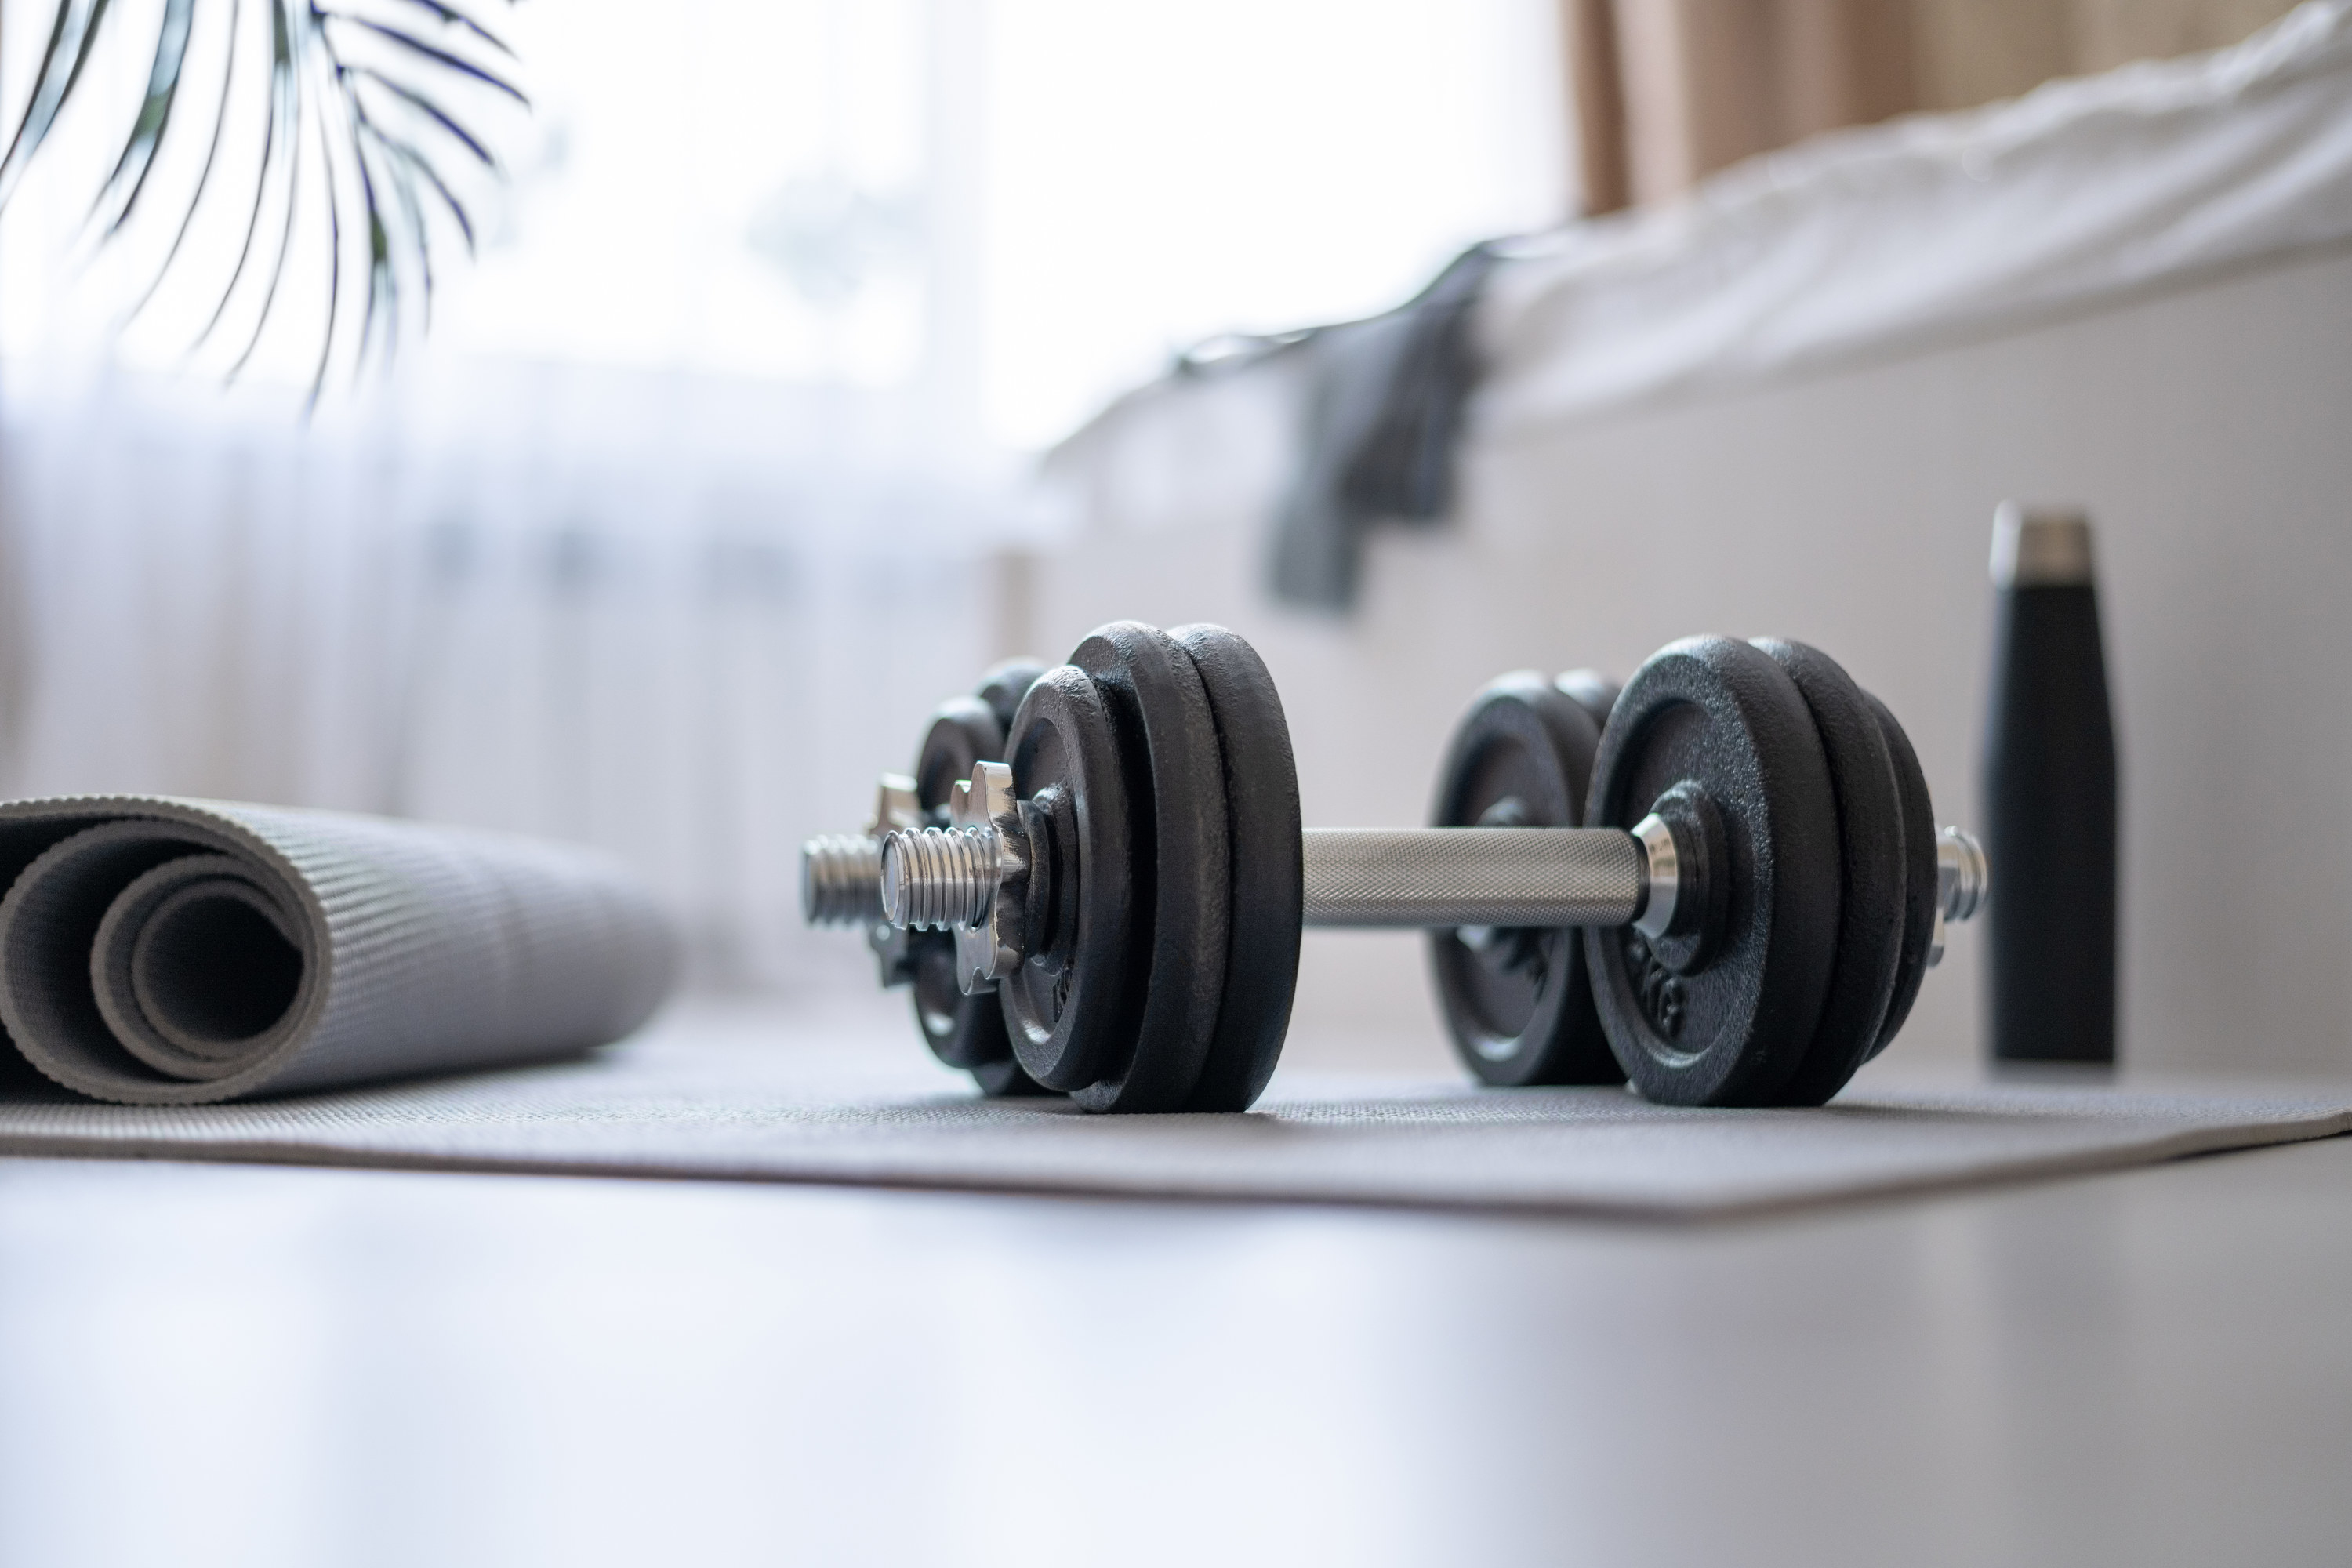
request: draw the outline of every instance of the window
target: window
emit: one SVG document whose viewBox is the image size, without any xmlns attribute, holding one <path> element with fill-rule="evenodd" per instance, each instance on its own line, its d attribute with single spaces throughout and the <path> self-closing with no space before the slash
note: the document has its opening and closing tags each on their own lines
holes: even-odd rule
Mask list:
<svg viewBox="0 0 2352 1568">
<path fill-rule="evenodd" d="M 540 0 L 483 13 L 514 46 L 536 111 L 492 126 L 512 183 L 486 226 L 478 265 L 443 264 L 432 353 L 599 362 L 917 392 L 952 423 L 1019 447 L 1049 442 L 1184 344 L 1228 329 L 1273 329 L 1375 311 L 1406 295 L 1465 243 L 1557 220 L 1567 186 L 1552 5 L 1546 0 Z M 78 277 L 73 237 L 83 205 L 138 100 L 162 0 L 117 0 L 105 83 L 92 83 L 10 221 L 0 339 L 12 349 L 95 341 L 142 282 L 132 243 Z M 114 353 L 135 363 L 174 363 L 204 322 L 243 219 L 233 199 L 189 243 L 216 254 L 189 260 Z M 289 272 L 289 290 L 257 372 L 299 381 L 310 371 L 325 269 L 318 257 Z M 11 119 L 22 107 L 49 16 L 45 5 L 10 5 L 0 60 Z M 167 142 L 156 181 L 187 190 L 211 128 L 209 96 Z M 203 0 L 191 46 L 190 81 L 210 82 L 221 58 L 228 6 Z"/>
</svg>

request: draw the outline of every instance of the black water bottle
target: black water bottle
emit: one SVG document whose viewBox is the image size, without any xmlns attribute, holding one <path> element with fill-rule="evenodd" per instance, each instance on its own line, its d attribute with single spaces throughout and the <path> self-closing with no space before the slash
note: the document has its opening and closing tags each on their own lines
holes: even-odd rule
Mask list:
<svg viewBox="0 0 2352 1568">
<path fill-rule="evenodd" d="M 2024 510 L 2011 502 L 1996 514 L 1992 562 L 1997 613 L 1985 770 L 1987 847 L 1993 873 L 1989 998 L 1992 1057 L 1999 1060 L 2111 1063 L 2116 1059 L 2117 925 L 2117 765 L 2094 576 L 2091 528 L 2081 513 Z"/>
</svg>

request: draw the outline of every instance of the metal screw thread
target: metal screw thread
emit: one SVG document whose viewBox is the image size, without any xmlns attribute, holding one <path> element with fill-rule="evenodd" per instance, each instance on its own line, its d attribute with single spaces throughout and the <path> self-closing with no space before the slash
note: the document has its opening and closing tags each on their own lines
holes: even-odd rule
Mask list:
<svg viewBox="0 0 2352 1568">
<path fill-rule="evenodd" d="M 1988 859 L 1977 837 L 1959 827 L 1945 827 L 1937 833 L 1938 888 L 1940 912 L 1948 921 L 1968 921 L 1979 912 L 1989 892 L 1990 870 Z"/>
<path fill-rule="evenodd" d="M 881 840 L 869 835 L 826 835 L 808 839 L 802 847 L 801 887 L 803 920 L 812 926 L 871 925 L 883 920 L 883 910 L 878 888 L 881 865 Z"/>
<path fill-rule="evenodd" d="M 997 834 L 991 828 L 973 826 L 894 831 L 882 839 L 878 881 L 883 917 L 896 928 L 942 929 L 976 926 L 987 917 L 999 879 Z"/>
</svg>

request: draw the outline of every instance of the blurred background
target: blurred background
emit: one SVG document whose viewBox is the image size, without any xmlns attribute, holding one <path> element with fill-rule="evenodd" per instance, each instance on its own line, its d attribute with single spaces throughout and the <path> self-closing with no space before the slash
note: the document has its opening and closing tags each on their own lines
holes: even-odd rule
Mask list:
<svg viewBox="0 0 2352 1568">
<path fill-rule="evenodd" d="M 1822 644 L 1906 720 L 1948 821 L 1970 813 L 1990 615 L 1984 563 L 1993 507 L 2011 497 L 2087 505 L 2098 524 L 2126 762 L 2126 1054 L 2171 1065 L 2352 1071 L 2352 991 L 2342 981 L 2352 849 L 2224 829 L 2247 816 L 2330 819 L 2352 774 L 2333 611 L 2344 590 L 2345 235 L 2264 171 L 2339 144 L 2229 164 L 2227 126 L 2340 58 L 2341 7 L 2263 0 L 1132 0 L 543 1 L 473 8 L 512 53 L 397 0 L 349 8 L 512 80 L 530 108 L 457 68 L 433 67 L 483 155 L 444 159 L 457 189 L 426 193 L 431 323 L 418 263 L 382 255 L 330 155 L 268 195 L 269 5 L 119 0 L 39 157 L 0 171 L 0 791 L 155 791 L 365 809 L 598 842 L 630 858 L 682 916 L 701 988 L 892 1013 L 853 937 L 800 929 L 796 845 L 864 820 L 877 770 L 907 766 L 930 706 L 1012 653 L 1056 657 L 1104 619 L 1223 620 L 1259 643 L 1285 692 L 1310 823 L 1418 821 L 1447 731 L 1476 687 L 1508 668 L 1630 669 L 1663 641 L 1703 629 Z M 1475 242 L 1513 237 L 1469 331 L 1481 375 L 1438 526 L 1373 531 L 1342 602 L 1287 603 L 1268 586 L 1267 529 L 1295 499 L 1316 388 L 1336 374 L 1277 335 L 1391 310 Z M 1450 1069 L 1412 937 L 1310 935 L 1297 1024 L 1301 1048 Z M 0 0 L 0 119 L 38 109 L 52 30 L 89 22 L 89 1 Z M 1923 1058 L 1976 1048 L 1975 957 L 1964 934 L 1911 1027 Z M 1833 216 L 1728 327 L 1709 314 L 1794 210 Z M 121 154 L 152 115 L 160 38 L 194 88 L 129 184 Z M 2074 250 L 2004 270 L 2008 244 L 2082 221 Z M 2091 221 L 2147 170 L 2129 244 Z M 1984 219 L 1916 164 L 1986 186 Z M 2168 197 L 2162 169 L 2205 181 L 2199 206 Z M 360 320 L 391 268 L 401 314 Z M 1636 345 L 1579 382 L 1598 342 Z"/>
</svg>

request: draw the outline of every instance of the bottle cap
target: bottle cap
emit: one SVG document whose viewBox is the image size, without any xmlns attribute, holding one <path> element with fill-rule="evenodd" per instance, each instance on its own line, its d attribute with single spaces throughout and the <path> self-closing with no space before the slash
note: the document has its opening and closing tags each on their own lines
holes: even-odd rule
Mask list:
<svg viewBox="0 0 2352 1568">
<path fill-rule="evenodd" d="M 2014 502 L 2004 502 L 1996 510 L 1990 566 L 1992 584 L 1999 589 L 2057 585 L 2089 585 L 2094 581 L 2091 531 L 2087 515 L 2078 510 L 2026 509 Z"/>
</svg>

